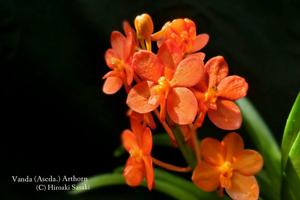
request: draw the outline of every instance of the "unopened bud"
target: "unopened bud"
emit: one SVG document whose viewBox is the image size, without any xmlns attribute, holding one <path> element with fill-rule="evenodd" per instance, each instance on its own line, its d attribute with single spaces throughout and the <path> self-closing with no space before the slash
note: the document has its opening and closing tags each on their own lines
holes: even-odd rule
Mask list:
<svg viewBox="0 0 300 200">
<path fill-rule="evenodd" d="M 153 22 L 151 16 L 146 13 L 136 16 L 135 20 L 134 21 L 135 28 L 137 32 L 137 35 L 138 39 L 145 39 L 150 38 L 150 36 L 153 32 L 154 27 L 153 26 Z"/>
</svg>

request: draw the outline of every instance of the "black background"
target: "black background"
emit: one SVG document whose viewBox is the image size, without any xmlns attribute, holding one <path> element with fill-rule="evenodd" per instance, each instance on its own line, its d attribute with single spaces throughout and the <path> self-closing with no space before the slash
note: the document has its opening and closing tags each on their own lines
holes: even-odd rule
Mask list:
<svg viewBox="0 0 300 200">
<path fill-rule="evenodd" d="M 119 133 L 129 125 L 125 115 L 126 110 L 124 90 L 113 96 L 106 96 L 101 92 L 102 82 L 101 77 L 108 71 L 103 58 L 105 50 L 110 47 L 109 37 L 112 30 L 121 30 L 122 21 L 126 19 L 132 21 L 136 15 L 146 12 L 152 15 L 157 31 L 166 21 L 179 17 L 189 17 L 197 23 L 198 33 L 205 32 L 210 35 L 210 42 L 204 50 L 209 58 L 216 55 L 223 55 L 229 63 L 231 74 L 238 74 L 245 77 L 250 85 L 248 96 L 255 104 L 275 135 L 276 139 L 280 141 L 287 116 L 300 87 L 300 41 L 299 4 L 296 0 L 278 1 L 270 1 L 254 0 L 248 1 L 232 0 L 228 1 L 216 0 L 205 1 L 201 0 L 186 1 L 180 0 L 153 1 L 145 0 L 75 0 L 71 1 L 21 0 L 0 0 L 0 52 L 1 124 L 1 199 L 140 199 L 167 198 L 163 195 L 155 192 L 149 193 L 144 189 L 134 189 L 126 187 L 117 187 L 101 189 L 83 196 L 72 197 L 60 192 L 41 193 L 35 191 L 33 184 L 17 184 L 12 181 L 11 175 L 65 175 L 88 176 L 108 172 L 125 162 L 126 158 L 118 159 L 113 157 L 112 152 L 119 144 Z M 177 151 L 170 160 L 177 163 L 181 162 L 180 155 Z M 164 150 L 162 157 L 168 153 Z"/>
</svg>

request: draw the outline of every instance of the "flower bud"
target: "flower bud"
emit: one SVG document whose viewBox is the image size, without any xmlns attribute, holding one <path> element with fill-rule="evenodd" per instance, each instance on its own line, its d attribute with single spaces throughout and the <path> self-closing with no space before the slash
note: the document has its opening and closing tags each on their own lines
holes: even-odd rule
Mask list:
<svg viewBox="0 0 300 200">
<path fill-rule="evenodd" d="M 135 20 L 134 21 L 135 28 L 137 32 L 137 35 L 138 39 L 146 39 L 150 38 L 150 36 L 153 32 L 153 23 L 151 17 L 146 13 L 136 16 Z"/>
</svg>

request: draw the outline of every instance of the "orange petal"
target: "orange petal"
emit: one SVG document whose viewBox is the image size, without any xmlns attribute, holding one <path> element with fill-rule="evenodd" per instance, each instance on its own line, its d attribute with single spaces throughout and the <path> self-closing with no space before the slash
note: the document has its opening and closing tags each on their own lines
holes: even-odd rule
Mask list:
<svg viewBox="0 0 300 200">
<path fill-rule="evenodd" d="M 223 164 L 224 162 L 224 150 L 221 144 L 218 140 L 211 138 L 206 138 L 202 140 L 200 144 L 200 151 L 203 158 L 206 162 L 210 164 L 219 166 Z"/>
<path fill-rule="evenodd" d="M 137 40 L 135 31 L 134 30 L 130 25 L 128 21 L 124 21 L 123 23 L 123 27 L 125 34 L 127 38 L 128 43 L 131 48 L 132 51 L 137 43 Z"/>
<path fill-rule="evenodd" d="M 167 42 L 164 42 L 160 48 L 159 47 L 158 53 L 158 57 L 163 65 L 164 65 L 164 76 L 169 80 L 171 80 L 175 71 L 175 66 L 172 55 L 168 46 Z"/>
<path fill-rule="evenodd" d="M 126 76 L 126 80 L 128 85 L 131 85 L 132 81 L 133 81 L 134 71 L 132 67 L 133 66 L 128 65 L 127 64 L 125 68 Z"/>
<path fill-rule="evenodd" d="M 128 22 L 129 21 L 124 21 L 123 23 L 123 27 L 126 37 L 126 44 L 124 52 L 125 53 L 124 58 L 125 61 L 134 50 L 136 44 L 135 31 L 133 30 Z"/>
<path fill-rule="evenodd" d="M 177 33 L 178 34 L 179 34 L 186 28 L 185 24 L 186 26 L 186 23 L 184 19 L 178 18 L 180 19 L 176 19 L 172 21 L 170 25 L 171 25 L 171 29 Z"/>
<path fill-rule="evenodd" d="M 174 122 L 178 124 L 183 125 L 189 124 L 193 122 L 195 117 L 197 113 L 197 109 L 198 107 L 196 98 L 192 92 L 188 89 L 183 87 L 178 87 L 170 90 L 170 92 L 167 98 L 167 111 L 170 117 Z"/>
<path fill-rule="evenodd" d="M 142 122 L 143 118 L 143 114 L 138 113 L 132 110 L 133 109 L 128 109 L 127 113 L 126 113 L 129 118 L 130 116 L 130 120 L 133 119 L 139 122 Z"/>
<path fill-rule="evenodd" d="M 158 102 L 155 104 L 150 104 L 149 105 L 148 100 L 150 96 L 150 88 L 152 83 L 148 81 L 144 81 L 144 82 L 139 83 L 136 85 L 129 91 L 127 99 L 127 102 L 126 102 L 129 107 L 136 112 L 141 113 L 147 113 L 152 111 L 158 107 L 159 106 L 159 102 Z"/>
<path fill-rule="evenodd" d="M 142 148 L 144 155 L 149 155 L 151 154 L 152 146 L 152 135 L 151 131 L 148 127 L 146 128 L 145 129 L 142 135 Z"/>
<path fill-rule="evenodd" d="M 182 60 L 184 56 L 184 52 L 183 52 L 181 47 L 176 42 L 172 40 L 168 40 L 162 43 L 167 45 L 165 46 L 167 46 L 169 51 L 171 54 L 171 56 L 175 66 L 177 66 L 181 60 Z"/>
<path fill-rule="evenodd" d="M 238 173 L 234 173 L 233 177 L 232 178 L 232 184 L 230 188 L 225 188 L 229 196 L 234 200 L 257 200 L 259 196 L 259 187 L 257 183 L 256 178 L 253 176 L 244 176 Z"/>
<path fill-rule="evenodd" d="M 211 192 L 217 189 L 220 183 L 219 184 L 219 179 L 220 173 L 217 168 L 217 167 L 212 166 L 209 164 L 205 162 L 200 162 L 197 166 L 193 172 L 192 179 L 192 180 L 196 186 L 197 186 L 201 189 L 207 192 Z"/>
<path fill-rule="evenodd" d="M 113 69 L 114 65 L 113 67 L 113 62 L 115 58 L 116 60 L 116 55 L 114 51 L 112 50 L 114 49 L 108 49 L 107 51 L 106 49 L 105 55 L 105 59 L 107 66 L 111 69 Z"/>
<path fill-rule="evenodd" d="M 122 79 L 122 74 L 123 73 L 113 70 L 108 72 L 101 78 L 103 79 L 107 79 L 109 77 L 120 77 L 118 78 Z"/>
<path fill-rule="evenodd" d="M 126 36 L 133 35 L 135 35 L 135 31 L 134 30 L 130 25 L 128 21 L 124 21 L 123 24 L 123 28 Z"/>
<path fill-rule="evenodd" d="M 130 121 L 131 129 L 135 135 L 136 137 L 137 142 L 138 144 L 142 144 L 142 135 L 144 131 L 144 127 L 141 125 L 141 121 L 139 121 L 135 118 L 130 118 Z"/>
<path fill-rule="evenodd" d="M 222 143 L 224 146 L 226 154 L 225 159 L 226 157 L 226 161 L 232 162 L 233 161 L 232 159 L 237 153 L 241 152 L 244 148 L 244 143 L 242 137 L 236 133 L 230 133 L 226 135 L 222 141 Z"/>
<path fill-rule="evenodd" d="M 234 162 L 233 168 L 242 174 L 245 175 L 249 176 L 250 175 L 254 175 L 260 171 L 263 165 L 263 159 L 261 155 L 257 152 L 253 150 L 242 150 L 236 157 L 236 162 Z"/>
<path fill-rule="evenodd" d="M 121 137 L 123 146 L 126 150 L 128 152 L 130 152 L 132 148 L 134 148 L 138 146 L 137 141 L 136 135 L 134 133 L 129 130 L 124 130 L 122 133 Z"/>
<path fill-rule="evenodd" d="M 205 53 L 201 52 L 197 52 L 199 53 L 195 53 L 187 55 L 186 58 L 193 56 L 200 58 L 202 61 L 205 59 Z"/>
<path fill-rule="evenodd" d="M 143 159 L 145 168 L 146 176 L 147 186 L 149 190 L 153 190 L 152 189 L 154 185 L 154 171 L 152 163 L 152 159 L 151 156 L 144 156 Z"/>
<path fill-rule="evenodd" d="M 191 87 L 197 84 L 201 78 L 204 74 L 204 70 L 203 65 L 204 67 L 203 60 L 199 57 L 194 56 L 186 58 L 180 62 L 171 81 L 171 85 L 174 86 L 178 86 Z"/>
<path fill-rule="evenodd" d="M 111 76 L 107 78 L 104 83 L 103 88 L 103 92 L 106 94 L 113 94 L 117 92 L 122 86 L 123 84 L 122 80 L 118 77 L 114 76 Z"/>
<path fill-rule="evenodd" d="M 164 29 L 161 30 L 157 32 L 152 34 L 151 37 L 152 40 L 155 41 L 161 40 L 165 35 L 166 30 Z"/>
<path fill-rule="evenodd" d="M 217 110 L 208 109 L 208 116 L 211 121 L 219 128 L 226 130 L 235 130 L 241 127 L 242 119 L 241 113 L 239 108 L 234 102 L 227 100 L 217 100 L 216 104 L 217 106 Z"/>
<path fill-rule="evenodd" d="M 160 77 L 162 74 L 162 65 L 159 63 L 156 55 L 149 51 L 144 50 L 140 50 L 140 51 L 135 53 L 133 57 L 132 64 L 132 66 L 139 77 L 140 76 L 142 79 L 156 82 Z"/>
<path fill-rule="evenodd" d="M 149 97 L 148 102 L 148 104 L 155 105 L 159 104 L 162 98 L 160 94 L 153 94 Z"/>
<path fill-rule="evenodd" d="M 246 96 L 248 88 L 248 84 L 245 80 L 245 79 L 239 76 L 229 76 L 221 80 L 221 81 L 217 87 L 218 91 L 217 94 L 218 96 L 232 100 L 236 100 L 245 96 Z"/>
<path fill-rule="evenodd" d="M 117 57 L 123 60 L 125 59 L 126 43 L 126 39 L 121 33 L 117 31 L 113 31 L 111 34 L 111 45 L 113 50 Z"/>
<path fill-rule="evenodd" d="M 208 73 L 209 77 L 209 82 L 208 86 L 210 87 L 217 86 L 219 82 L 227 76 L 228 72 L 228 65 L 225 60 L 222 56 L 217 56 L 208 60 L 206 64 L 205 65 L 205 69 Z"/>
<path fill-rule="evenodd" d="M 138 162 L 133 158 L 129 157 L 126 163 L 123 173 L 123 175 L 127 184 L 133 187 L 136 186 L 140 185 L 143 180 L 145 175 L 144 166 L 143 162 Z"/>
<path fill-rule="evenodd" d="M 188 52 L 195 52 L 200 50 L 205 46 L 206 46 L 209 40 L 209 35 L 204 33 L 205 34 L 201 34 L 197 35 L 192 47 L 190 51 Z"/>
</svg>

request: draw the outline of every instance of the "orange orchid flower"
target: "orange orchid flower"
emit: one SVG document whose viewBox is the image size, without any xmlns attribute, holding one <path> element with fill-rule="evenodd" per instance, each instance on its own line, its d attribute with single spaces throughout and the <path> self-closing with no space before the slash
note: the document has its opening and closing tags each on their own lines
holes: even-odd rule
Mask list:
<svg viewBox="0 0 300 200">
<path fill-rule="evenodd" d="M 219 188 L 222 192 L 224 188 L 229 196 L 234 200 L 257 200 L 259 196 L 259 187 L 254 175 L 260 171 L 263 165 L 263 158 L 259 153 L 253 150 L 244 149 L 244 144 L 242 139 L 237 133 L 229 133 L 220 143 L 218 140 L 211 138 L 205 138 L 200 145 L 200 151 L 202 156 L 202 160 L 195 169 L 192 176 L 192 181 L 200 188 L 205 191 L 210 192 Z"/>
<path fill-rule="evenodd" d="M 133 80 L 134 73 L 131 66 L 132 56 L 135 50 L 136 46 L 136 35 L 134 31 L 130 26 L 128 22 L 123 22 L 123 28 L 125 32 L 126 37 L 118 31 L 113 31 L 111 34 L 111 44 L 112 48 L 108 49 L 105 54 L 105 58 L 107 66 L 112 70 L 103 76 L 103 79 L 106 79 L 103 88 L 103 92 L 107 94 L 114 94 L 124 85 L 127 91 Z"/>
<path fill-rule="evenodd" d="M 208 42 L 209 38 L 208 34 L 202 34 L 196 35 L 196 26 L 194 22 L 191 20 L 186 18 L 184 19 L 176 19 L 171 22 L 167 22 L 162 28 L 161 30 L 153 34 L 152 35 L 152 40 L 157 41 L 157 44 L 159 48 L 165 41 L 170 40 L 174 41 L 181 49 L 184 54 L 187 53 L 192 53 L 201 50 Z"/>
<path fill-rule="evenodd" d="M 174 123 L 182 125 L 192 123 L 197 113 L 197 101 L 192 91 L 187 87 L 191 87 L 198 83 L 203 73 L 203 57 L 195 55 L 193 56 L 189 56 L 179 62 L 179 63 L 176 67 L 168 50 L 169 49 L 162 46 L 157 55 L 156 55 L 149 51 L 142 50 L 134 54 L 132 65 L 136 73 L 143 81 L 139 83 L 130 90 L 127 99 L 128 106 L 133 110 L 139 113 L 148 113 L 154 110 L 160 105 L 160 120 L 165 121 L 166 111 Z"/>
<path fill-rule="evenodd" d="M 131 119 L 131 127 L 132 131 L 128 130 L 123 131 L 122 136 L 122 140 L 124 148 L 131 154 L 127 161 L 123 173 L 123 175 L 127 184 L 134 187 L 140 185 L 145 176 L 147 183 L 148 189 L 151 190 L 154 185 L 154 172 L 152 162 L 151 152 L 152 148 L 152 135 L 151 131 L 148 127 L 144 127 L 137 121 Z"/>
<path fill-rule="evenodd" d="M 198 85 L 197 84 L 198 89 L 194 91 L 196 97 L 197 97 L 199 105 L 199 114 L 195 123 L 197 127 L 201 126 L 203 121 L 206 114 L 207 113 L 210 120 L 219 128 L 226 130 L 233 130 L 237 129 L 241 126 L 242 120 L 241 112 L 239 108 L 233 101 L 243 97 L 247 94 L 248 84 L 245 79 L 239 76 L 233 75 L 228 77 L 228 65 L 225 60 L 222 56 L 216 56 L 207 61 L 204 67 L 205 71 L 205 75 Z"/>
</svg>

